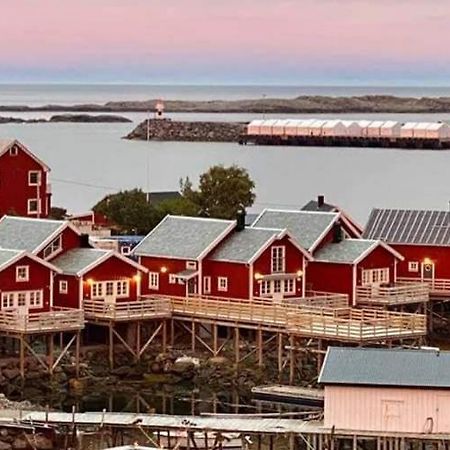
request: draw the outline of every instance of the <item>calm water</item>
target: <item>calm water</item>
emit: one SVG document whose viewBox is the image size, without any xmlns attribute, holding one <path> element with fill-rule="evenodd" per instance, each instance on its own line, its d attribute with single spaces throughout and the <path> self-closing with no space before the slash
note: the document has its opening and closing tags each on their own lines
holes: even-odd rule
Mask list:
<svg viewBox="0 0 450 450">
<path fill-rule="evenodd" d="M 105 103 L 109 101 L 134 100 L 143 100 L 157 98 L 180 100 L 240 99 L 269 97 L 290 98 L 302 95 L 317 95 L 346 96 L 374 94 L 418 97 L 425 96 L 431 97 L 450 96 L 450 87 L 385 87 L 369 86 L 365 87 L 349 86 L 200 86 L 140 85 L 116 85 L 112 84 L 104 85 L 26 85 L 0 84 L 0 105 L 16 105 L 20 104 L 33 106 L 51 104 L 60 104 Z"/>
<path fill-rule="evenodd" d="M 256 184 L 257 198 L 254 211 L 267 207 L 296 208 L 318 194 L 325 194 L 328 199 L 343 206 L 361 222 L 365 221 L 370 210 L 373 206 L 424 208 L 447 208 L 450 197 L 449 177 L 450 171 L 450 152 L 413 151 L 378 149 L 314 148 L 240 146 L 226 143 L 169 143 L 128 141 L 120 138 L 131 130 L 135 124 L 54 124 L 0 125 L 0 138 L 14 137 L 23 141 L 52 168 L 53 204 L 66 207 L 74 213 L 87 210 L 106 194 L 122 189 L 138 187 L 154 190 L 177 189 L 180 177 L 189 176 L 194 180 L 213 164 L 238 164 L 248 169 Z M 149 91 L 148 98 L 156 96 L 156 87 L 135 86 L 121 93 L 117 86 L 89 87 L 42 87 L 30 86 L 15 93 L 10 87 L 0 86 L 0 103 L 71 103 L 110 100 L 112 91 L 127 98 L 130 92 L 137 98 L 145 98 L 144 93 Z M 178 87 L 186 99 L 189 91 L 192 98 L 217 98 L 228 91 L 229 98 L 241 95 L 245 97 L 261 88 L 219 88 L 213 92 L 213 88 Z M 345 114 L 338 117 L 353 118 L 380 118 L 400 120 L 450 120 L 450 114 Z M 200 120 L 235 120 L 248 121 L 257 116 L 248 114 L 172 114 L 173 119 Z M 291 96 L 296 88 L 280 87 L 273 90 Z M 125 114 L 137 123 L 144 118 L 145 114 Z M 50 114 L 35 113 L 20 115 L 24 117 L 42 117 Z M 313 117 L 335 117 L 336 115 L 317 115 Z M 439 88 L 427 88 L 432 91 L 439 93 Z M 266 117 L 286 117 L 282 115 L 270 115 Z"/>
</svg>

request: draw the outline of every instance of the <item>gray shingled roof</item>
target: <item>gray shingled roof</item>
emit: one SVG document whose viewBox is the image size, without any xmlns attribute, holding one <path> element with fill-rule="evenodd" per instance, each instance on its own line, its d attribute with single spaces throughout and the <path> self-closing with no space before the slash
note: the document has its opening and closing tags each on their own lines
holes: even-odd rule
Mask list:
<svg viewBox="0 0 450 450">
<path fill-rule="evenodd" d="M 318 250 L 314 257 L 314 260 L 341 263 L 355 263 L 364 253 L 377 244 L 377 241 L 373 240 L 355 239 L 345 239 L 338 243 L 330 243 Z"/>
<path fill-rule="evenodd" d="M 279 235 L 281 230 L 275 230 L 252 228 L 247 228 L 242 231 L 237 231 L 215 250 L 209 259 L 220 261 L 229 261 L 243 263 L 247 263 L 251 261 L 252 257 L 272 240 L 275 236 Z"/>
<path fill-rule="evenodd" d="M 133 251 L 135 255 L 146 256 L 173 257 L 193 260 L 198 258 L 221 236 L 236 222 L 232 221 L 215 219 L 196 218 L 176 216 L 167 216 L 156 228 L 149 233 Z"/>
<path fill-rule="evenodd" d="M 450 352 L 441 352 L 429 350 L 390 349 L 368 348 L 345 348 L 329 347 L 319 378 L 319 383 L 326 384 L 353 385 L 394 386 L 411 387 L 450 388 Z"/>
<path fill-rule="evenodd" d="M 314 244 L 325 231 L 338 217 L 338 213 L 295 211 L 265 210 L 259 218 L 254 222 L 252 226 L 262 228 L 266 228 L 287 229 L 301 246 L 309 251 Z"/>
<path fill-rule="evenodd" d="M 373 209 L 370 216 L 363 235 L 366 238 L 383 240 L 389 243 L 399 243 L 450 246 L 450 212 L 444 211 L 409 210 L 387 209 Z"/>
<path fill-rule="evenodd" d="M 327 212 L 331 212 L 336 211 L 337 208 L 333 205 L 327 203 L 323 203 L 323 204 L 320 208 L 317 200 L 312 200 L 307 203 L 301 208 L 304 211 L 312 211 Z"/>
<path fill-rule="evenodd" d="M 53 235 L 59 229 L 65 225 L 64 221 L 25 218 L 9 216 L 4 216 L 0 223 L 0 248 L 23 250 L 31 252 L 35 251 L 39 246 Z"/>
<path fill-rule="evenodd" d="M 9 146 L 15 142 L 13 139 L 0 139 L 0 153 L 1 153 L 6 150 Z"/>
<path fill-rule="evenodd" d="M 86 248 L 79 248 L 70 250 L 53 260 L 52 264 L 62 270 L 64 274 L 71 275 L 76 275 L 83 272 L 86 268 L 95 263 L 105 256 L 107 254 L 111 252 L 107 250 Z"/>
<path fill-rule="evenodd" d="M 14 250 L 0 249 L 0 267 L 6 264 L 13 259 L 23 252 L 23 251 L 18 250 Z"/>
</svg>

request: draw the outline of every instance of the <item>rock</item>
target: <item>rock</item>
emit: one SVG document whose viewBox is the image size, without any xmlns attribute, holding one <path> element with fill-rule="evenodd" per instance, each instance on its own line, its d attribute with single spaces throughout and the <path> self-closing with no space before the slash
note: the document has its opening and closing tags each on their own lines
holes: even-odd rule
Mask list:
<svg viewBox="0 0 450 450">
<path fill-rule="evenodd" d="M 214 356 L 216 357 L 212 357 L 207 361 L 211 364 L 217 366 L 222 366 L 228 365 L 230 364 L 229 360 L 225 357 L 221 356 Z"/>
<path fill-rule="evenodd" d="M 129 123 L 133 121 L 125 117 L 116 115 L 109 115 L 105 114 L 101 115 L 75 114 L 63 114 L 61 115 L 55 115 L 50 118 L 48 122 L 62 122 L 85 123 Z"/>
<path fill-rule="evenodd" d="M 5 442 L 1 440 L 0 441 L 0 450 L 10 450 L 12 449 L 12 445 L 9 443 Z"/>
<path fill-rule="evenodd" d="M 199 367 L 200 363 L 200 362 L 199 358 L 184 356 L 177 358 L 174 363 L 175 365 L 178 364 L 191 364 L 195 367 Z"/>
<path fill-rule="evenodd" d="M 50 439 L 45 436 L 41 434 L 37 434 L 33 436 L 28 437 L 31 443 L 32 443 L 37 450 L 49 450 L 53 449 L 53 443 Z"/>
<path fill-rule="evenodd" d="M 20 370 L 17 368 L 5 368 L 2 373 L 8 380 L 12 380 L 20 376 Z"/>
<path fill-rule="evenodd" d="M 16 437 L 13 442 L 12 444 L 12 448 L 16 450 L 26 450 L 29 446 L 29 445 L 25 438 L 21 437 Z"/>
</svg>

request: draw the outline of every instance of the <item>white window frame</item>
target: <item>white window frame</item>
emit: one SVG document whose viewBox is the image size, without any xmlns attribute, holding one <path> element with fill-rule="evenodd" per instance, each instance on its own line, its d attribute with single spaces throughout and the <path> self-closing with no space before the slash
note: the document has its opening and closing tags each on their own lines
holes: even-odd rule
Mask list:
<svg viewBox="0 0 450 450">
<path fill-rule="evenodd" d="M 38 170 L 32 170 L 28 171 L 28 185 L 31 186 L 41 186 L 42 178 L 42 172 Z M 33 175 L 37 175 L 37 180 L 36 182 L 32 182 L 31 180 L 31 176 Z"/>
<path fill-rule="evenodd" d="M 272 284 L 271 281 L 266 280 L 262 280 L 260 284 L 260 295 L 263 296 L 270 296 L 272 287 L 271 289 Z"/>
<path fill-rule="evenodd" d="M 39 309 L 43 307 L 43 290 L 30 290 L 28 291 L 24 291 L 2 292 L 1 297 L 1 305 L 3 310 L 9 310 L 16 309 L 20 307 L 26 307 L 29 309 Z"/>
<path fill-rule="evenodd" d="M 43 251 L 43 255 L 44 259 L 47 259 L 51 257 L 62 250 L 62 236 L 61 234 L 55 238 Z"/>
<path fill-rule="evenodd" d="M 68 281 L 66 280 L 60 280 L 59 283 L 59 293 L 62 294 L 67 294 L 68 292 Z"/>
<path fill-rule="evenodd" d="M 210 294 L 211 292 L 211 276 L 204 276 L 203 279 L 203 293 L 206 294 Z"/>
<path fill-rule="evenodd" d="M 285 271 L 286 250 L 285 246 L 273 246 L 271 249 L 271 272 L 274 273 L 284 273 Z"/>
<path fill-rule="evenodd" d="M 1 298 L 2 306 L 2 310 L 14 309 L 14 293 L 10 292 L 2 292 Z"/>
<path fill-rule="evenodd" d="M 149 289 L 155 290 L 159 290 L 159 272 L 150 272 L 148 273 L 149 279 Z"/>
<path fill-rule="evenodd" d="M 419 272 L 420 265 L 418 261 L 409 261 L 408 264 L 408 271 L 411 272 Z"/>
<path fill-rule="evenodd" d="M 169 274 L 169 284 L 177 284 L 178 278 L 176 274 Z"/>
<path fill-rule="evenodd" d="M 28 282 L 29 280 L 29 266 L 27 265 L 21 265 L 16 267 L 16 282 Z M 24 273 L 22 276 L 19 272 L 24 271 Z"/>
<path fill-rule="evenodd" d="M 127 245 L 122 247 L 121 248 L 121 254 L 125 256 L 126 256 L 130 255 L 131 251 L 131 246 Z"/>
<path fill-rule="evenodd" d="M 115 282 L 115 290 L 116 298 L 125 298 L 129 297 L 129 281 L 127 280 L 120 280 Z"/>
<path fill-rule="evenodd" d="M 39 214 L 41 211 L 41 204 L 40 199 L 34 198 L 30 198 L 27 202 L 27 213 L 30 214 Z M 36 210 L 30 208 L 30 203 L 32 202 L 36 202 L 37 207 Z"/>
<path fill-rule="evenodd" d="M 197 268 L 197 262 L 195 261 L 186 261 L 186 269 L 192 270 L 196 270 Z"/>
<path fill-rule="evenodd" d="M 17 146 L 15 145 L 11 147 L 9 151 L 10 156 L 17 156 L 19 152 L 19 150 Z"/>
<path fill-rule="evenodd" d="M 283 283 L 283 293 L 286 294 L 294 294 L 295 292 L 296 284 L 295 279 L 289 278 L 290 279 L 285 279 Z"/>
<path fill-rule="evenodd" d="M 363 269 L 361 278 L 362 286 L 371 286 L 375 285 L 386 284 L 390 282 L 390 272 L 389 268 L 378 268 L 374 269 Z"/>
<path fill-rule="evenodd" d="M 104 280 L 106 281 L 93 282 L 91 286 L 91 299 L 104 299 L 105 297 L 124 298 L 129 297 L 130 287 L 129 280 Z"/>
<path fill-rule="evenodd" d="M 264 280 L 260 281 L 260 297 L 270 297 L 276 294 L 284 294 L 288 295 L 295 294 L 297 285 L 297 281 L 293 278 L 281 280 Z"/>
<path fill-rule="evenodd" d="M 222 276 L 217 278 L 217 290 L 220 292 L 227 292 L 228 290 L 228 278 Z"/>
</svg>

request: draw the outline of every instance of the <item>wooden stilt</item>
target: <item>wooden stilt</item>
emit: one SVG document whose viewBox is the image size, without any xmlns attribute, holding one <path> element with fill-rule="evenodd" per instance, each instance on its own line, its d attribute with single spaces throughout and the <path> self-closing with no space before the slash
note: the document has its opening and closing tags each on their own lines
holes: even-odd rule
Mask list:
<svg viewBox="0 0 450 450">
<path fill-rule="evenodd" d="M 48 363 L 49 371 L 50 375 L 53 375 L 54 355 L 54 335 L 55 334 L 51 333 L 47 336 L 47 349 Z"/>
<path fill-rule="evenodd" d="M 76 340 L 75 345 L 76 345 L 75 352 L 75 359 L 76 373 L 76 377 L 79 378 L 80 374 L 80 353 L 81 337 L 81 333 L 82 332 L 78 331 L 76 336 Z"/>
<path fill-rule="evenodd" d="M 218 327 L 216 323 L 212 324 L 212 336 L 213 344 L 212 342 L 214 356 L 217 356 L 218 352 Z"/>
<path fill-rule="evenodd" d="M 278 351 L 278 374 L 280 380 L 283 368 L 283 337 L 282 333 L 278 333 L 277 335 Z"/>
<path fill-rule="evenodd" d="M 163 321 L 162 336 L 162 352 L 164 355 L 167 351 L 167 320 L 164 319 Z"/>
<path fill-rule="evenodd" d="M 196 324 L 193 320 L 191 324 L 191 351 L 194 353 L 196 349 Z"/>
<path fill-rule="evenodd" d="M 23 381 L 25 377 L 25 348 L 24 339 L 25 339 L 23 335 L 22 334 L 19 338 L 19 358 L 20 374 Z"/>
<path fill-rule="evenodd" d="M 175 323 L 173 319 L 171 319 L 170 324 L 170 345 L 173 347 L 175 344 Z"/>
<path fill-rule="evenodd" d="M 139 361 L 140 359 L 141 353 L 140 355 L 141 345 L 141 323 L 142 322 L 138 321 L 136 323 L 136 357 L 135 355 L 136 361 Z"/>
<path fill-rule="evenodd" d="M 114 367 L 114 343 L 113 324 L 111 323 L 109 323 L 109 361 L 110 369 L 113 369 Z"/>
<path fill-rule="evenodd" d="M 289 344 L 290 342 L 289 349 L 290 370 L 289 375 L 289 383 L 291 386 L 294 382 L 295 372 L 295 354 L 294 352 L 295 338 L 292 334 L 289 337 Z"/>
<path fill-rule="evenodd" d="M 234 329 L 234 344 L 235 358 L 235 362 L 238 367 L 240 361 L 239 342 L 240 336 L 239 329 L 240 328 L 236 327 Z"/>
<path fill-rule="evenodd" d="M 261 329 L 258 329 L 257 332 L 257 346 L 258 362 L 258 366 L 261 367 L 263 366 L 263 334 Z"/>
</svg>

